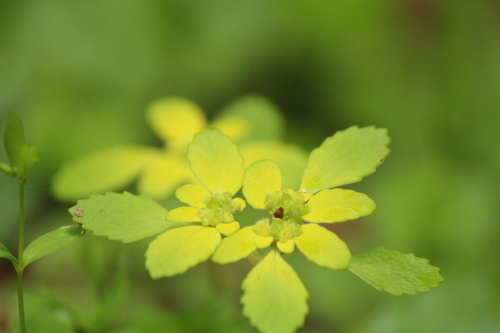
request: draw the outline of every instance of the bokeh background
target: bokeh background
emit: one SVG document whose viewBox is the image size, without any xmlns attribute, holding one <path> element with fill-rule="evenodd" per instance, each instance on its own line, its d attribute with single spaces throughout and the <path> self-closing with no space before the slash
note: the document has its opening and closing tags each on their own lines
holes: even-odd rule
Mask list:
<svg viewBox="0 0 500 333">
<path fill-rule="evenodd" d="M 41 150 L 41 159 L 35 166 L 27 186 L 27 240 L 72 221 L 67 211 L 75 202 L 56 202 L 50 191 L 51 178 L 62 164 L 83 154 L 114 145 L 136 143 L 160 146 L 160 142 L 148 127 L 143 113 L 150 101 L 163 96 L 182 96 L 196 101 L 211 116 L 234 99 L 252 92 L 268 97 L 281 109 L 286 120 L 286 141 L 309 150 L 319 145 L 325 137 L 352 125 L 386 127 L 392 139 L 391 154 L 375 174 L 350 187 L 368 194 L 379 206 L 373 215 L 334 227 L 355 254 L 379 245 L 430 259 L 430 263 L 441 268 L 445 282 L 427 294 L 397 297 L 378 292 L 349 272 L 335 272 L 320 268 L 299 258 L 292 262 L 310 292 L 310 312 L 300 332 L 500 332 L 500 174 L 500 4 L 494 0 L 481 0 L 229 1 L 91 0 L 83 2 L 56 0 L 0 1 L 0 6 L 0 127 L 3 131 L 7 109 L 18 112 L 24 121 L 27 139 Z M 149 240 L 127 245 L 87 235 L 71 246 L 31 265 L 26 271 L 27 311 L 34 314 L 28 323 L 32 332 L 72 332 L 70 323 L 79 322 L 79 332 L 254 332 L 240 310 L 241 282 L 251 265 L 245 262 L 222 267 L 205 263 L 180 276 L 152 281 L 144 267 L 144 254 Z M 16 252 L 18 183 L 0 174 L 0 240 Z M 0 333 L 7 330 L 16 313 L 15 273 L 9 261 L 0 259 Z M 2 150 L 0 160 L 8 160 Z"/>
</svg>

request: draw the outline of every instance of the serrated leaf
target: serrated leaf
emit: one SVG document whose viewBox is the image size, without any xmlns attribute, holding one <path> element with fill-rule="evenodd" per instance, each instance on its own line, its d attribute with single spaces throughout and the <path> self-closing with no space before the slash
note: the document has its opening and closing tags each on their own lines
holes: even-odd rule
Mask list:
<svg viewBox="0 0 500 333">
<path fill-rule="evenodd" d="M 253 252 L 257 249 L 254 239 L 257 236 L 253 229 L 254 228 L 250 226 L 241 229 L 229 237 L 224 238 L 212 257 L 212 261 L 221 264 L 225 264 L 229 263 L 234 262 L 247 257 Z"/>
<path fill-rule="evenodd" d="M 160 235 L 154 240 L 150 244 L 146 253 L 146 267 L 153 279 L 171 276 L 183 273 L 188 269 L 208 259 L 214 252 L 221 240 L 221 235 L 214 227 L 194 226 L 186 226 L 179 228 L 170 230 Z"/>
<path fill-rule="evenodd" d="M 302 282 L 292 267 L 287 264 L 277 250 L 273 249 L 266 256 L 262 261 L 253 268 L 244 281 L 242 287 L 245 291 L 241 301 L 244 305 L 243 312 L 249 318 L 251 323 L 261 331 L 265 333 L 286 333 L 293 332 L 299 327 L 303 325 L 305 316 L 308 311 L 308 307 L 307 303 L 308 293 Z"/>
<path fill-rule="evenodd" d="M 213 193 L 229 192 L 234 195 L 241 187 L 244 170 L 243 162 L 243 158 L 239 152 L 237 146 L 233 143 L 229 137 L 223 134 L 217 129 L 205 129 L 196 135 L 188 147 L 188 158 L 191 169 L 198 180 Z"/>
<path fill-rule="evenodd" d="M 0 258 L 4 258 L 8 259 L 14 263 L 14 265 L 17 265 L 18 263 L 17 259 L 15 258 L 4 244 L 0 242 Z"/>
<path fill-rule="evenodd" d="M 92 231 L 94 235 L 106 237 L 113 240 L 118 240 L 126 243 L 136 241 L 157 234 L 170 228 L 173 228 L 185 224 L 166 221 L 167 210 L 151 199 L 144 195 L 137 196 L 127 192 L 119 194 L 117 193 L 109 192 L 105 195 L 94 195 L 87 199 L 79 200 L 76 206 L 69 209 L 74 221 L 81 224 L 84 229 Z"/>
<path fill-rule="evenodd" d="M 61 200 L 75 200 L 98 193 L 121 189 L 133 181 L 148 162 L 155 158 L 159 157 L 161 153 L 156 149 L 140 146 L 126 146 L 124 147 L 115 147 L 76 158 L 63 166 L 54 177 L 52 184 L 52 190 L 56 197 Z"/>
<path fill-rule="evenodd" d="M 84 231 L 79 224 L 72 226 L 65 226 L 45 234 L 39 237 L 29 244 L 23 252 L 24 266 L 25 267 L 32 262 L 38 259 L 54 252 L 72 243 L 76 239 L 84 235 Z"/>
<path fill-rule="evenodd" d="M 314 149 L 310 155 L 309 161 L 303 176 L 301 189 L 311 192 L 315 192 L 320 190 L 358 182 L 364 177 L 373 173 L 376 167 L 381 164 L 390 151 L 387 147 L 390 140 L 385 129 L 377 129 L 373 127 L 358 128 L 357 126 L 353 126 L 330 137 L 325 140 L 320 147 Z"/>
<path fill-rule="evenodd" d="M 397 251 L 385 249 L 384 247 L 378 247 L 369 251 L 359 254 L 353 256 L 349 270 L 358 276 L 378 290 L 387 292 L 394 295 L 412 294 L 427 292 L 432 288 L 437 287 L 443 279 L 439 272 L 439 268 L 430 265 L 427 259 L 417 257 L 412 254 L 403 254 Z"/>
<path fill-rule="evenodd" d="M 7 117 L 7 123 L 4 134 L 4 143 L 5 149 L 12 167 L 19 168 L 21 149 L 26 144 L 25 140 L 23 124 L 20 118 L 16 113 L 9 111 Z"/>
</svg>

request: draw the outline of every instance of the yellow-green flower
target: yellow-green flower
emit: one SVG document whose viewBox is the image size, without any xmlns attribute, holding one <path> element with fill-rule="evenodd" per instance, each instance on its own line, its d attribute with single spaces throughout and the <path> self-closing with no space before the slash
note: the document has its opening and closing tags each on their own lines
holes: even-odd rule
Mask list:
<svg viewBox="0 0 500 333">
<path fill-rule="evenodd" d="M 196 135 L 189 146 L 187 155 L 190 167 L 200 185 L 188 184 L 181 187 L 176 191 L 176 195 L 179 200 L 189 205 L 171 210 L 167 215 L 166 220 L 173 222 L 185 222 L 187 225 L 166 231 L 151 242 L 146 255 L 146 266 L 153 278 L 178 274 L 199 263 L 209 258 L 220 244 L 222 235 L 228 236 L 240 229 L 239 223 L 234 219 L 233 214 L 244 209 L 246 204 L 244 200 L 232 197 L 241 189 L 244 170 L 243 159 L 236 146 L 229 137 L 223 134 L 217 129 L 205 129 Z"/>
</svg>

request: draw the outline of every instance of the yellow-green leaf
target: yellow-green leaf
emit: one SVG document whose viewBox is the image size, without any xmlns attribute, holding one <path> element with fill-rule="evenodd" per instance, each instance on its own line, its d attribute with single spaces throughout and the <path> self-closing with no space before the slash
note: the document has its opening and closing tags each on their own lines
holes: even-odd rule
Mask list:
<svg viewBox="0 0 500 333">
<path fill-rule="evenodd" d="M 194 103 L 188 100 L 180 98 L 165 98 L 153 102 L 149 107 L 147 113 L 147 118 L 151 126 L 158 136 L 167 142 L 169 148 L 179 151 L 184 150 L 192 139 L 194 135 L 203 129 L 206 125 L 206 120 L 203 111 Z"/>
<path fill-rule="evenodd" d="M 4 146 L 11 165 L 14 169 L 14 167 L 19 169 L 21 149 L 26 145 L 24 134 L 24 130 L 22 122 L 20 118 L 16 113 L 9 111 L 7 115 L 7 122 L 4 134 Z"/>
<path fill-rule="evenodd" d="M 221 264 L 225 264 L 229 263 L 234 262 L 247 257 L 253 252 L 257 249 L 254 239 L 256 235 L 253 229 L 253 227 L 249 226 L 241 229 L 229 237 L 224 238 L 212 257 L 212 261 Z"/>
<path fill-rule="evenodd" d="M 176 196 L 180 201 L 192 206 L 200 208 L 206 207 L 206 203 L 204 199 L 210 195 L 210 191 L 204 187 L 199 185 L 191 184 L 187 184 L 178 188 L 175 193 Z"/>
<path fill-rule="evenodd" d="M 353 256 L 349 270 L 371 285 L 378 290 L 387 292 L 394 295 L 412 294 L 427 292 L 432 288 L 437 287 L 443 279 L 439 272 L 439 268 L 430 265 L 427 259 L 417 257 L 412 254 L 403 254 L 397 251 L 385 249 L 384 247 L 378 247 L 369 251 Z"/>
<path fill-rule="evenodd" d="M 152 278 L 154 279 L 166 276 L 171 276 L 183 273 L 189 268 L 194 266 L 208 259 L 214 252 L 221 240 L 221 235 L 214 227 L 192 226 L 187 226 L 170 230 L 158 236 L 155 240 L 151 242 L 146 253 L 146 267 L 149 271 Z"/>
<path fill-rule="evenodd" d="M 350 190 L 337 189 L 325 190 L 315 194 L 308 202 L 307 204 L 310 209 L 309 213 L 303 216 L 303 220 L 318 223 L 325 223 L 342 222 L 359 218 L 370 214 L 375 210 L 376 206 L 375 202 L 368 197 L 367 195 Z"/>
<path fill-rule="evenodd" d="M 375 168 L 382 163 L 390 151 L 387 147 L 390 141 L 386 129 L 377 129 L 373 127 L 358 128 L 356 125 L 343 131 L 338 132 L 324 141 L 321 146 L 313 150 L 309 157 L 309 161 L 303 176 L 301 189 L 311 192 L 357 182 L 366 176 L 375 172 Z"/>
<path fill-rule="evenodd" d="M 234 195 L 241 187 L 244 170 L 243 163 L 243 158 L 239 152 L 237 146 L 233 143 L 229 137 L 223 134 L 217 129 L 206 129 L 194 136 L 193 142 L 188 147 L 188 158 L 191 169 L 198 180 L 203 184 L 213 193 L 229 192 Z"/>
<path fill-rule="evenodd" d="M 136 196 L 126 192 L 119 194 L 110 192 L 105 195 L 94 195 L 87 199 L 79 200 L 76 206 L 69 209 L 74 221 L 81 224 L 84 229 L 92 231 L 94 235 L 106 237 L 113 240 L 119 240 L 126 243 L 142 239 L 157 234 L 170 228 L 173 228 L 185 224 L 166 221 L 167 210 L 157 203 L 144 195 Z"/>
<path fill-rule="evenodd" d="M 266 160 L 256 162 L 246 169 L 243 181 L 243 187 L 242 191 L 248 203 L 253 207 L 257 209 L 266 209 L 265 201 L 266 195 L 274 193 L 281 189 L 281 174 L 279 169 L 274 161 Z"/>
<path fill-rule="evenodd" d="M 62 248 L 72 243 L 76 239 L 84 235 L 84 231 L 80 225 L 74 225 L 72 226 L 67 226 L 54 230 L 39 237 L 29 244 L 23 252 L 24 262 L 24 266 L 26 266 L 30 263 L 53 252 Z"/>
<path fill-rule="evenodd" d="M 351 259 L 351 254 L 347 246 L 338 236 L 321 226 L 314 224 L 304 224 L 300 236 L 294 238 L 295 243 L 301 252 L 310 260 L 320 266 L 327 267 L 336 270 L 347 269 Z"/>
<path fill-rule="evenodd" d="M 139 146 L 126 146 L 124 147 L 115 147 L 87 155 L 84 155 L 64 165 L 58 172 L 53 180 L 52 187 L 53 192 L 58 199 L 65 200 L 75 200 L 96 194 L 123 188 L 134 180 L 142 169 L 151 159 L 159 156 L 160 152 L 156 149 Z"/>
<path fill-rule="evenodd" d="M 291 333 L 303 325 L 305 316 L 308 311 L 307 301 L 308 293 L 302 282 L 294 270 L 282 259 L 281 254 L 273 248 L 262 261 L 253 268 L 244 281 L 242 287 L 244 291 L 242 302 L 244 306 L 243 311 L 246 316 L 249 317 L 251 323 L 262 332 L 267 333 Z"/>
</svg>

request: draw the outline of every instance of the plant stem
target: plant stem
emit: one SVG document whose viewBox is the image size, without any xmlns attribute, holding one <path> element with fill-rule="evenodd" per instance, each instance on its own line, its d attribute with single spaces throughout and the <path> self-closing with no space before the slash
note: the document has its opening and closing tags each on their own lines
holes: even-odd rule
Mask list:
<svg viewBox="0 0 500 333">
<path fill-rule="evenodd" d="M 20 189 L 20 213 L 19 236 L 19 240 L 18 261 L 19 265 L 16 270 L 17 272 L 17 285 L 18 295 L 19 313 L 21 333 L 25 333 L 26 331 L 25 319 L 24 306 L 23 283 L 23 276 L 24 266 L 23 257 L 25 238 L 25 228 L 24 189 L 24 180 L 21 180 Z"/>
</svg>

